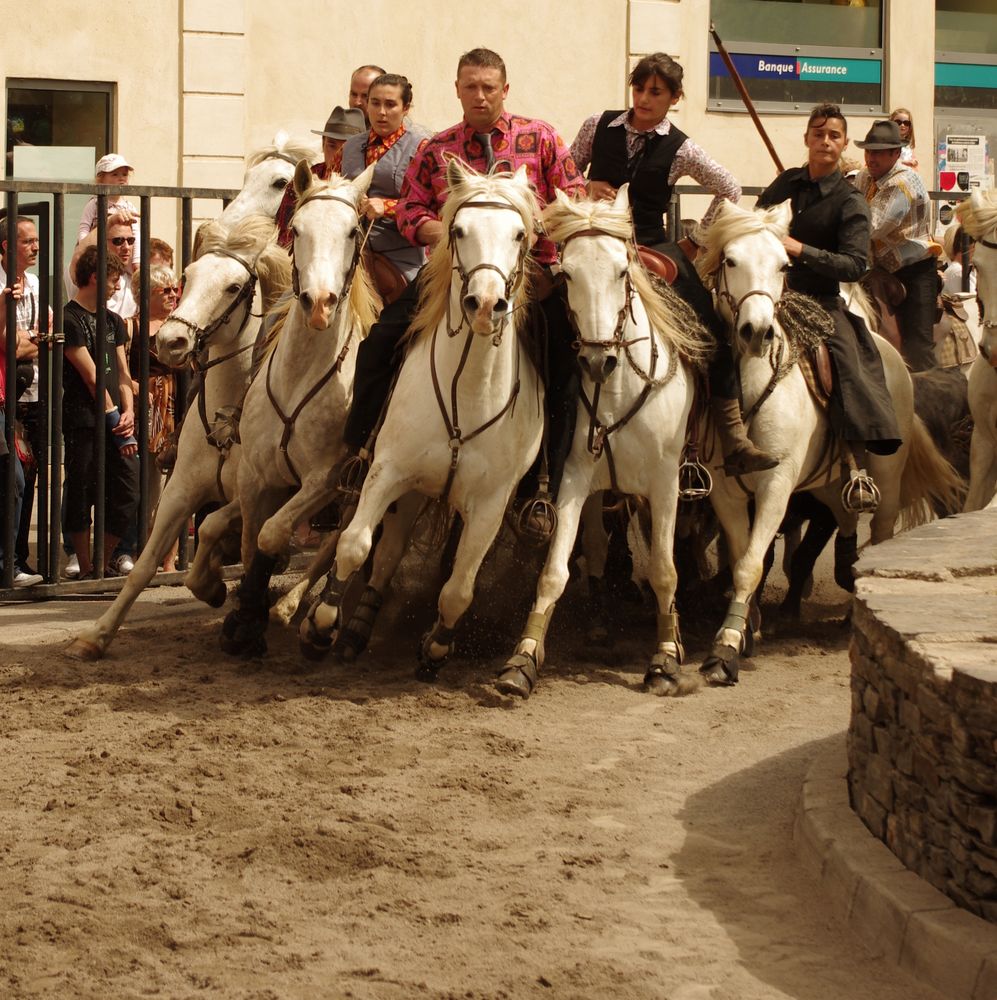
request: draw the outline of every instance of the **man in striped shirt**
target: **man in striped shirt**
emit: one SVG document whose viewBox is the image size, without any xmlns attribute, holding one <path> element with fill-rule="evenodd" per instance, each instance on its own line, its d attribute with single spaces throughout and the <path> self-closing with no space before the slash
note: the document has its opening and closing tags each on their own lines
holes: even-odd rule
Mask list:
<svg viewBox="0 0 997 1000">
<path fill-rule="evenodd" d="M 939 285 L 934 246 L 930 229 L 930 202 L 924 185 L 916 171 L 900 162 L 904 143 L 899 128 L 894 121 L 876 121 L 864 140 L 856 143 L 865 153 L 865 167 L 854 181 L 869 203 L 871 218 L 871 264 L 893 275 L 904 287 L 906 295 L 897 312 L 904 358 L 915 372 L 935 367 L 933 329 Z"/>
</svg>

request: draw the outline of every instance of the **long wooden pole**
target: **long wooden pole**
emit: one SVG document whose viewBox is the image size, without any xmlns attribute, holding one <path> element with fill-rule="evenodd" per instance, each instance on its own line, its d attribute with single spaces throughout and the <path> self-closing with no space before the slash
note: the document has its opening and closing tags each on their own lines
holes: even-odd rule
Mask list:
<svg viewBox="0 0 997 1000">
<path fill-rule="evenodd" d="M 712 22 L 709 30 L 719 53 L 727 69 L 754 124 L 778 170 L 782 172 L 784 167 L 756 111 L 746 88 L 730 56 L 722 42 Z"/>
</svg>

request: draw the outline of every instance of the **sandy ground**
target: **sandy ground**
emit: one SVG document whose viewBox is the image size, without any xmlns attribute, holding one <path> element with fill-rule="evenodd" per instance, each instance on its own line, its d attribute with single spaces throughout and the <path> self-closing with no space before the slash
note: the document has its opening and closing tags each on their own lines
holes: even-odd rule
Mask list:
<svg viewBox="0 0 997 1000">
<path fill-rule="evenodd" d="M 474 657 L 458 656 L 433 687 L 413 680 L 414 649 L 425 607 L 399 611 L 358 664 L 301 665 L 292 633 L 271 633 L 269 659 L 245 665 L 218 652 L 219 613 L 196 603 L 179 587 L 146 594 L 103 663 L 68 662 L 59 649 L 104 604 L 88 600 L 0 607 L 0 997 L 461 998 L 669 998 L 673 1000 L 753 1000 L 757 998 L 923 1000 L 938 996 L 868 954 L 836 921 L 794 852 L 790 831 L 801 779 L 826 740 L 846 728 L 849 706 L 847 634 L 837 623 L 845 604 L 824 573 L 803 628 L 767 638 L 738 687 L 659 701 L 638 686 L 654 639 L 649 615 L 631 607 L 614 651 L 588 647 L 577 599 L 555 618 L 546 673 L 529 703 L 507 702 L 489 684 L 512 640 L 494 620 L 478 629 Z M 718 620 L 685 615 L 692 663 L 697 662 Z"/>
</svg>

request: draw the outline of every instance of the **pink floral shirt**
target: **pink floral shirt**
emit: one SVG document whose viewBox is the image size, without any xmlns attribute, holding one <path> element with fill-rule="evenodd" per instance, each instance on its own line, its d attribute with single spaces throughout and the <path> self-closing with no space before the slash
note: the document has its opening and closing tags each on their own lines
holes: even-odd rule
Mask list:
<svg viewBox="0 0 997 1000">
<path fill-rule="evenodd" d="M 412 243 L 418 245 L 416 234 L 420 225 L 427 221 L 437 221 L 446 196 L 446 155 L 451 154 L 482 173 L 487 169 L 486 154 L 471 125 L 462 121 L 428 140 L 412 160 L 406 173 L 396 211 L 396 219 L 400 232 Z M 570 195 L 584 194 L 584 181 L 561 137 L 552 126 L 540 120 L 521 117 L 504 112 L 492 127 L 492 146 L 496 161 L 514 171 L 524 164 L 542 207 L 554 199 L 554 191 L 559 188 Z M 557 259 L 556 248 L 548 239 L 540 238 L 534 249 L 534 255 L 539 262 L 549 264 Z"/>
<path fill-rule="evenodd" d="M 732 174 L 724 167 L 712 159 L 700 146 L 690 139 L 686 139 L 675 155 L 669 174 L 668 183 L 673 186 L 679 178 L 687 176 L 692 178 L 715 195 L 702 219 L 691 235 L 693 242 L 701 245 L 705 237 L 705 232 L 723 201 L 738 202 L 742 189 Z M 584 171 L 591 162 L 593 144 L 597 127 L 602 115 L 597 113 L 585 121 L 571 146 L 571 155 L 580 170 Z M 629 157 L 634 154 L 641 133 L 630 125 L 626 111 L 609 123 L 609 127 L 625 127 Z M 667 135 L 671 129 L 671 122 L 666 117 L 653 130 L 656 134 Z"/>
</svg>

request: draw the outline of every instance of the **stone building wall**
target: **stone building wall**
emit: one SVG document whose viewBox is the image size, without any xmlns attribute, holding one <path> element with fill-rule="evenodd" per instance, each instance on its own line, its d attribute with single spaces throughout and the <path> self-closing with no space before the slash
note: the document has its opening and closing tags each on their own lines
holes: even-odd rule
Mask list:
<svg viewBox="0 0 997 1000">
<path fill-rule="evenodd" d="M 937 521 L 867 551 L 860 560 L 853 613 L 852 664 L 852 714 L 848 740 L 849 784 L 852 805 L 867 827 L 908 867 L 971 912 L 997 923 L 997 578 L 997 509 Z"/>
</svg>

